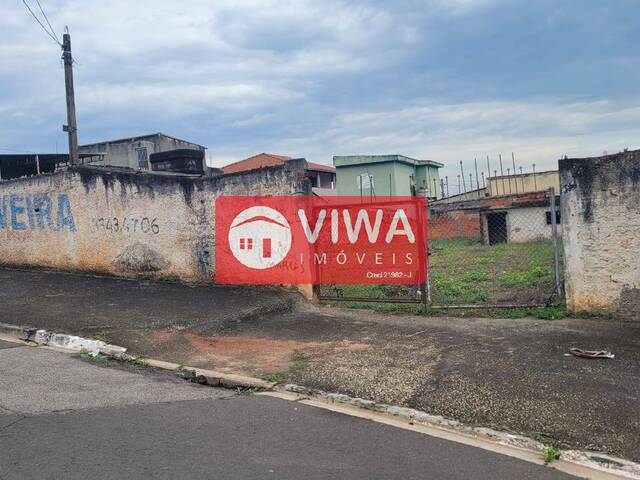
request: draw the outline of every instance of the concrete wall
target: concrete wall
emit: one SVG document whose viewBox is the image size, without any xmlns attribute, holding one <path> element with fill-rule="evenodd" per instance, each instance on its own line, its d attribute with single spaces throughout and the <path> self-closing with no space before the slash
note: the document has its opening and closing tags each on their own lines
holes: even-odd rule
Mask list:
<svg viewBox="0 0 640 480">
<path fill-rule="evenodd" d="M 84 154 L 104 154 L 104 159 L 93 164 L 128 167 L 136 169 L 140 169 L 138 160 L 137 149 L 143 148 L 147 148 L 147 159 L 152 153 L 156 153 L 178 149 L 191 149 L 204 151 L 204 148 L 196 144 L 160 134 L 138 137 L 94 144 L 85 145 L 79 146 L 79 153 Z M 147 167 L 142 169 L 149 169 L 149 165 L 147 161 Z"/>
<path fill-rule="evenodd" d="M 286 195 L 311 192 L 305 174 L 306 160 L 289 161 L 283 166 L 211 178 L 189 178 L 166 174 L 136 173 L 91 166 L 86 166 L 50 174 L 0 182 L 0 262 L 5 264 L 52 267 L 58 269 L 92 271 L 134 277 L 139 275 L 199 282 L 213 282 L 215 274 L 215 198 L 220 195 Z"/>
<path fill-rule="evenodd" d="M 572 311 L 608 312 L 637 319 L 640 314 L 640 150 L 601 157 L 560 160 L 561 212 L 564 231 L 565 269 L 567 306 Z"/>
<path fill-rule="evenodd" d="M 507 211 L 507 230 L 508 242 L 512 242 L 517 243 L 544 240 L 550 240 L 552 236 L 552 226 L 546 222 L 546 213 L 550 211 L 550 206 L 544 207 L 535 207 L 515 208 Z M 562 227 L 558 224 L 558 238 L 562 233 Z"/>
<path fill-rule="evenodd" d="M 529 173 L 521 175 L 507 175 L 489 178 L 487 185 L 487 192 L 489 196 L 508 195 L 518 193 L 537 192 L 547 190 L 552 187 L 558 192 L 560 183 L 558 171 L 544 171 L 546 172 Z"/>
</svg>

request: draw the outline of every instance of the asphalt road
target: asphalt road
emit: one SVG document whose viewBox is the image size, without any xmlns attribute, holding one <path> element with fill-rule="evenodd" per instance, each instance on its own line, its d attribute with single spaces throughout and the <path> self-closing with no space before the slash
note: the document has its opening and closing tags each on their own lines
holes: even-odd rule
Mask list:
<svg viewBox="0 0 640 480">
<path fill-rule="evenodd" d="M 556 479 L 574 478 L 554 470 L 483 450 L 337 413 L 271 397 L 241 395 L 225 390 L 189 384 L 165 372 L 108 368 L 94 365 L 58 352 L 0 341 L 0 476 L 2 480 L 17 479 L 158 478 L 257 479 L 422 479 L 426 478 L 453 479 L 483 478 Z"/>
</svg>

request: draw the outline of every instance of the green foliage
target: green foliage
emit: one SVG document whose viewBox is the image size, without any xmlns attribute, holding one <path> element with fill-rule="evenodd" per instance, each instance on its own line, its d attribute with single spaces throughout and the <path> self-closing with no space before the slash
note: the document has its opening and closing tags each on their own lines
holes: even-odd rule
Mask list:
<svg viewBox="0 0 640 480">
<path fill-rule="evenodd" d="M 95 340 L 104 341 L 102 342 L 109 343 L 108 332 L 105 330 L 99 330 L 93 335 L 92 335 Z"/>
<path fill-rule="evenodd" d="M 494 245 L 486 245 L 479 239 L 462 238 L 458 239 L 441 239 L 429 241 L 429 272 L 431 283 L 432 305 L 472 305 L 510 303 L 546 302 L 554 290 L 553 253 L 551 242 L 547 240 L 522 243 L 505 243 Z M 532 316 L 544 319 L 562 318 L 567 315 L 563 306 L 485 310 L 472 310 L 426 309 L 422 304 L 409 304 L 354 302 L 340 302 L 339 305 L 355 308 L 366 308 L 378 311 L 411 314 L 476 316 L 485 315 L 500 317 L 515 317 Z M 321 287 L 328 296 L 361 297 L 382 299 L 395 298 L 420 299 L 419 291 L 413 287 L 390 285 L 338 285 Z"/>
<path fill-rule="evenodd" d="M 263 376 L 263 380 L 270 382 L 279 383 L 283 383 L 285 379 L 285 374 L 282 372 L 277 372 L 273 373 L 270 373 Z"/>
<path fill-rule="evenodd" d="M 555 447 L 550 445 L 546 445 L 543 449 L 542 453 L 545 464 L 549 464 L 556 460 L 560 459 L 561 455 L 560 451 Z"/>
<path fill-rule="evenodd" d="M 125 356 L 113 357 L 115 356 L 108 356 L 101 354 L 93 355 L 86 350 L 82 349 L 79 356 L 83 360 L 94 364 L 108 367 L 119 366 L 124 366 L 134 368 L 149 368 L 149 365 L 143 359 Z"/>
<path fill-rule="evenodd" d="M 290 374 L 306 369 L 310 363 L 308 356 L 304 353 L 297 350 L 293 352 L 291 359 L 292 362 L 287 372 L 275 372 L 266 374 L 262 376 L 262 379 L 269 382 L 284 383 L 287 377 L 288 372 Z"/>
<path fill-rule="evenodd" d="M 295 351 L 292 356 L 292 364 L 290 367 L 290 371 L 293 372 L 305 369 L 309 365 L 309 361 L 307 356 L 303 353 L 299 351 Z"/>
<path fill-rule="evenodd" d="M 552 265 L 542 266 L 531 262 L 529 266 L 524 269 L 520 269 L 508 272 L 502 272 L 498 274 L 498 279 L 501 284 L 507 286 L 535 286 L 541 284 L 551 284 L 553 281 L 553 270 Z"/>
</svg>

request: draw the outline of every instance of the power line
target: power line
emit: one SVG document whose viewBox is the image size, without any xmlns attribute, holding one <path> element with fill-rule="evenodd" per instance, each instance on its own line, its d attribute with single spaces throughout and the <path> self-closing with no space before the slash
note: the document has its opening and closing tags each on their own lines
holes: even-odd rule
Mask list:
<svg viewBox="0 0 640 480">
<path fill-rule="evenodd" d="M 47 30 L 47 29 L 40 20 L 35 14 L 29 5 L 26 1 L 27 0 L 22 0 L 23 3 L 33 17 L 42 28 L 47 35 L 56 43 L 60 46 L 62 47 L 62 45 L 59 41 L 55 35 L 55 32 L 52 33 L 51 31 Z M 47 22 L 48 24 L 48 19 Z"/>
<path fill-rule="evenodd" d="M 51 25 L 47 16 L 43 9 L 39 0 L 36 0 L 36 1 L 41 12 L 46 22 L 49 27 L 51 32 L 58 42 L 59 43 L 60 43 L 56 34 L 55 31 Z"/>
</svg>

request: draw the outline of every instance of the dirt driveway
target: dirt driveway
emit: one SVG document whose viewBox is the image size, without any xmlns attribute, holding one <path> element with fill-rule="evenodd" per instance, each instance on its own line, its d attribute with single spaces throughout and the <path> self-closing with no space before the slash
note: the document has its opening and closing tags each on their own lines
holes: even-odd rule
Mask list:
<svg viewBox="0 0 640 480">
<path fill-rule="evenodd" d="M 118 285 L 115 279 L 88 280 L 84 277 L 0 270 L 2 321 L 53 329 L 107 339 L 136 353 L 188 365 L 245 373 L 414 408 L 466 422 L 556 440 L 561 446 L 599 450 L 640 462 L 640 326 L 627 323 L 578 319 L 554 320 L 457 318 L 383 315 L 371 312 L 318 307 L 277 308 L 282 297 L 229 289 L 230 299 L 212 296 L 211 290 L 174 285 L 148 283 L 135 295 L 136 284 Z M 617 356 L 611 360 L 588 360 L 563 355 L 573 346 L 588 349 L 609 349 Z M 101 312 L 95 304 L 119 306 Z M 76 301 L 59 299 L 66 292 L 71 292 Z"/>
</svg>

